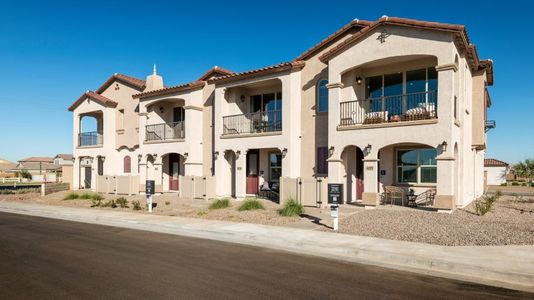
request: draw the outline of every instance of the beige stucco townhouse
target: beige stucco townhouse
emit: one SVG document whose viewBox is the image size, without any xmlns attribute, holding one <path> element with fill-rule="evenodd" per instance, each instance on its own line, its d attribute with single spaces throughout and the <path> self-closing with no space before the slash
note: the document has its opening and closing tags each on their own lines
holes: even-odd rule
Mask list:
<svg viewBox="0 0 534 300">
<path fill-rule="evenodd" d="M 213 195 L 241 198 L 257 194 L 266 189 L 281 192 L 281 200 L 288 196 L 297 197 L 308 204 L 325 205 L 326 183 L 341 183 L 344 187 L 344 202 L 360 201 L 367 206 L 380 205 L 385 188 L 392 186 L 419 194 L 430 190 L 435 191 L 434 207 L 446 210 L 464 206 L 484 192 L 483 163 L 486 144 L 486 110 L 491 104 L 487 87 L 493 84 L 493 63 L 489 60 L 480 60 L 463 26 L 396 18 L 383 17 L 375 22 L 354 20 L 293 60 L 264 68 L 238 73 L 215 67 L 195 81 L 174 87 L 164 87 L 162 79 L 155 73 L 142 81 L 122 100 L 104 90 L 124 84 L 112 76 L 112 84 L 106 84 L 95 93 L 86 93 L 71 108 L 74 112 L 76 169 L 83 172 L 82 164 L 98 167 L 98 157 L 117 157 L 105 172 L 124 175 L 121 171 L 121 156 L 128 155 L 135 160 L 138 172 L 130 172 L 139 183 L 138 191 L 143 191 L 145 179 L 155 179 L 157 192 L 172 192 L 192 188 L 182 178 L 213 178 Z M 103 132 L 113 136 L 108 138 L 112 147 L 106 148 L 106 135 L 95 135 L 105 142 L 97 148 L 80 145 L 79 117 L 85 115 L 99 115 L 110 110 L 108 123 L 117 125 L 117 109 L 122 102 L 136 106 L 135 116 L 126 120 L 134 130 L 130 138 L 116 144 L 120 132 L 113 126 Z M 81 187 L 89 187 L 80 172 L 75 176 Z"/>
</svg>

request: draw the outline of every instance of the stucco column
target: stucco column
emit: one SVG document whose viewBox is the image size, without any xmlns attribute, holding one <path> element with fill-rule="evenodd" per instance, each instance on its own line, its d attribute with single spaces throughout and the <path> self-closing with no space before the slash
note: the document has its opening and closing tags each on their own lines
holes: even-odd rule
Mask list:
<svg viewBox="0 0 534 300">
<path fill-rule="evenodd" d="M 246 194 L 246 160 L 247 154 L 246 156 L 246 151 L 241 151 L 241 152 L 238 158 L 237 156 L 236 165 L 236 198 L 241 199 L 245 198 Z"/>
<path fill-rule="evenodd" d="M 301 87 L 300 72 L 295 71 L 281 78 L 282 84 L 282 93 L 283 97 L 282 104 L 282 131 L 284 138 L 284 145 L 279 145 L 281 151 L 285 148 L 287 148 L 287 152 L 285 157 L 282 162 L 282 176 L 284 177 L 295 178 L 300 177 L 301 153 Z"/>
<path fill-rule="evenodd" d="M 434 206 L 439 209 L 452 210 L 455 205 L 454 186 L 455 178 L 457 173 L 454 169 L 454 165 L 455 161 L 453 157 L 444 156 L 436 158 L 437 162 L 437 194 L 436 194 Z"/>
<path fill-rule="evenodd" d="M 155 190 L 155 192 L 160 193 L 164 192 L 163 191 L 163 164 L 161 160 L 161 158 L 160 158 L 153 164 L 154 170 Z"/>
<path fill-rule="evenodd" d="M 146 188 L 147 172 L 146 167 L 147 169 L 147 165 L 145 161 L 142 160 L 138 162 L 138 164 L 139 170 L 138 168 L 139 176 L 139 191 L 140 193 L 144 193 Z"/>
<path fill-rule="evenodd" d="M 228 177 L 230 167 L 226 159 L 225 160 L 225 155 L 224 151 L 215 151 L 218 152 L 217 157 L 214 157 L 215 161 L 215 173 L 214 171 L 216 190 L 216 196 L 221 197 L 230 196 L 230 192 L 228 189 L 231 179 L 231 173 Z"/>
<path fill-rule="evenodd" d="M 146 109 L 143 105 L 142 107 L 144 108 L 144 112 L 140 112 L 139 115 L 139 145 L 142 146 L 146 138 L 146 127 L 148 114 L 146 113 Z M 141 108 L 141 103 L 140 106 Z"/>
<path fill-rule="evenodd" d="M 187 157 L 184 164 L 185 169 L 184 172 L 185 176 L 203 176 L 203 170 L 202 166 L 203 162 L 203 121 L 202 123 L 203 114 L 202 107 L 192 106 L 185 106 L 185 140 L 187 152 Z"/>
<path fill-rule="evenodd" d="M 379 160 L 375 158 L 367 158 L 363 160 L 364 168 L 364 191 L 362 195 L 362 203 L 367 206 L 375 206 L 379 204 L 378 178 L 378 164 Z"/>
<path fill-rule="evenodd" d="M 98 170 L 98 160 L 99 162 L 98 155 L 97 157 L 93 157 L 91 167 L 91 190 L 96 191 L 97 182 Z M 105 164 L 105 161 L 102 163 Z"/>
<path fill-rule="evenodd" d="M 73 168 L 73 175 L 71 189 L 74 190 L 78 190 L 80 186 L 80 157 L 74 157 Z"/>
<path fill-rule="evenodd" d="M 338 134 L 337 129 L 337 125 L 339 125 L 339 114 L 340 109 L 339 104 L 341 101 L 341 90 L 344 85 L 340 82 L 332 82 L 326 86 L 328 89 L 328 125 L 329 146 L 336 146 L 341 143 L 336 138 Z M 341 151 L 341 149 L 338 150 Z"/>
</svg>

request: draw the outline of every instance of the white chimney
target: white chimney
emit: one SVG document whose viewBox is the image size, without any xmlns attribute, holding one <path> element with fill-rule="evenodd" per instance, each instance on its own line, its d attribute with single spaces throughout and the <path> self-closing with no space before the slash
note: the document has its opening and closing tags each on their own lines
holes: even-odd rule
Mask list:
<svg viewBox="0 0 534 300">
<path fill-rule="evenodd" d="M 157 75 L 156 69 L 156 65 L 154 63 L 153 74 L 148 76 L 147 75 L 146 83 L 146 87 L 144 91 L 145 92 L 161 89 L 164 87 L 163 83 L 163 79 L 161 76 Z"/>
</svg>

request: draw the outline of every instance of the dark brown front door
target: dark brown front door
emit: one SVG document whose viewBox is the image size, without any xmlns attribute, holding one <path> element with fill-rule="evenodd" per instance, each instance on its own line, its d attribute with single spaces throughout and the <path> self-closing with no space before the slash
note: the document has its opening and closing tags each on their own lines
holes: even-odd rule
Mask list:
<svg viewBox="0 0 534 300">
<path fill-rule="evenodd" d="M 259 166 L 259 150 L 257 149 L 247 151 L 247 169 L 246 176 L 247 174 L 246 183 L 246 194 L 258 194 L 258 188 L 259 180 L 258 182 Z"/>
<path fill-rule="evenodd" d="M 180 159 L 179 155 L 175 153 L 170 153 L 169 156 L 169 190 L 175 191 L 179 190 L 179 174 L 180 172 L 179 167 L 180 163 Z"/>
</svg>

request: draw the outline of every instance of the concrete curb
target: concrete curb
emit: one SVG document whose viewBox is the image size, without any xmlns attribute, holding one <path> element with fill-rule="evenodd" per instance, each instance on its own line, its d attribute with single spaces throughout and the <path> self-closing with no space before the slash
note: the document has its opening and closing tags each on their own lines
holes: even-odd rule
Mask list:
<svg viewBox="0 0 534 300">
<path fill-rule="evenodd" d="M 15 202 L 0 201 L 0 211 L 4 212 L 104 225 L 200 238 L 256 246 L 333 259 L 366 264 L 448 278 L 526 291 L 534 293 L 534 246 L 442 246 L 349 235 L 273 226 L 164 216 L 80 208 L 74 208 Z"/>
</svg>

